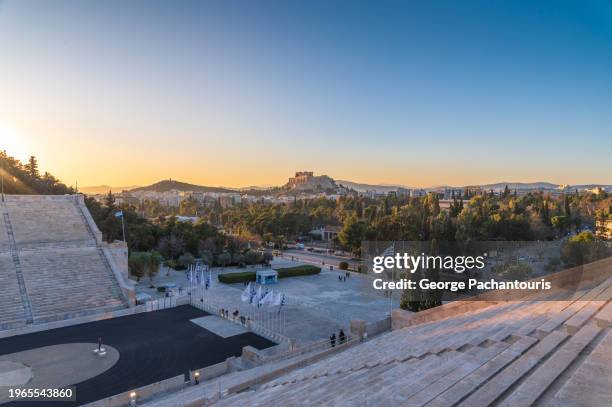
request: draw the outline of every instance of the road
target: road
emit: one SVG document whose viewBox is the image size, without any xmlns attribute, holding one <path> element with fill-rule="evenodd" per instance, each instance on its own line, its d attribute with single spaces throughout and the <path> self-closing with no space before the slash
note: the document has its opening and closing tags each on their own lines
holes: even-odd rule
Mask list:
<svg viewBox="0 0 612 407">
<path fill-rule="evenodd" d="M 292 255 L 296 260 L 320 266 L 324 263 L 327 265 L 333 265 L 334 268 L 339 267 L 339 262 L 345 261 L 349 263 L 349 268 L 355 270 L 360 265 L 359 262 L 345 257 L 336 256 L 324 253 L 316 253 L 305 250 L 291 249 L 282 251 L 282 257 L 290 259 Z"/>
</svg>

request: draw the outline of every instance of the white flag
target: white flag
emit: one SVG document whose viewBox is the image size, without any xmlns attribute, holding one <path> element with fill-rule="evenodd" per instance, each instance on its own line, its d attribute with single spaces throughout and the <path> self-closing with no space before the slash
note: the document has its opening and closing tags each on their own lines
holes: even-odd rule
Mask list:
<svg viewBox="0 0 612 407">
<path fill-rule="evenodd" d="M 266 305 L 271 304 L 274 302 L 274 296 L 273 291 L 269 291 L 271 292 L 266 293 L 260 302 L 262 305 Z"/>
<path fill-rule="evenodd" d="M 263 299 L 262 289 L 261 286 L 259 286 L 258 291 L 255 297 L 255 302 L 258 308 L 261 304 L 261 300 Z"/>
<path fill-rule="evenodd" d="M 247 287 L 245 287 L 245 288 L 241 295 L 241 298 L 242 302 L 248 302 L 250 298 L 251 294 L 251 284 L 250 281 Z"/>
</svg>

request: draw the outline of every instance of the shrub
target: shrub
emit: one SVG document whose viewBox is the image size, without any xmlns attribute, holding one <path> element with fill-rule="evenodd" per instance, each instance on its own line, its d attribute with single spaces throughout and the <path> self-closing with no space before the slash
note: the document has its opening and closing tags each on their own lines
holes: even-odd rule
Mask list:
<svg viewBox="0 0 612 407">
<path fill-rule="evenodd" d="M 227 284 L 231 284 L 244 282 L 255 281 L 256 279 L 256 273 L 252 271 L 248 271 L 246 272 L 241 272 L 221 274 L 218 275 L 218 280 L 223 283 Z"/>
<path fill-rule="evenodd" d="M 269 252 L 264 252 L 263 255 L 263 260 L 265 264 L 269 264 L 269 262 L 273 260 L 273 255 Z"/>
<path fill-rule="evenodd" d="M 567 266 L 576 266 L 595 261 L 599 259 L 607 257 L 612 254 L 612 250 L 607 246 L 606 242 L 600 240 L 596 240 L 591 232 L 583 232 L 570 238 L 564 242 L 561 248 L 561 259 Z"/>
<path fill-rule="evenodd" d="M 216 256 L 215 263 L 219 266 L 224 267 L 230 264 L 231 262 L 231 256 L 229 253 L 225 252 Z"/>
<path fill-rule="evenodd" d="M 559 268 L 561 264 L 561 260 L 557 257 L 552 257 L 548 259 L 548 262 L 545 267 L 545 270 L 550 271 L 555 271 Z"/>
<path fill-rule="evenodd" d="M 317 266 L 307 265 L 277 269 L 278 275 L 279 278 L 283 278 L 297 276 L 320 274 L 321 269 Z M 256 281 L 256 271 L 247 271 L 245 272 L 241 272 L 221 274 L 218 275 L 218 280 L 223 283 L 228 284 L 240 283 L 252 281 Z"/>
<path fill-rule="evenodd" d="M 146 270 L 146 266 L 147 260 L 145 252 L 132 252 L 128 260 L 128 265 L 130 273 L 137 278 L 138 282 L 145 274 Z"/>
<path fill-rule="evenodd" d="M 245 255 L 245 263 L 251 265 L 258 264 L 262 263 L 262 256 L 258 253 L 254 251 L 248 251 Z"/>
<path fill-rule="evenodd" d="M 517 280 L 522 281 L 528 278 L 532 270 L 528 265 L 521 263 L 515 263 L 508 266 L 501 274 L 505 279 L 510 280 Z"/>
<path fill-rule="evenodd" d="M 309 275 L 320 274 L 321 268 L 311 265 L 303 265 L 294 267 L 277 269 L 279 279 L 280 278 L 290 277 L 297 276 Z"/>
<path fill-rule="evenodd" d="M 195 264 L 195 260 L 194 256 L 189 253 L 185 253 L 178 258 L 176 270 L 183 270 L 187 269 L 189 265 Z"/>
<path fill-rule="evenodd" d="M 348 270 L 349 266 L 348 262 L 344 261 L 341 261 L 339 264 L 339 268 L 342 270 Z"/>
</svg>

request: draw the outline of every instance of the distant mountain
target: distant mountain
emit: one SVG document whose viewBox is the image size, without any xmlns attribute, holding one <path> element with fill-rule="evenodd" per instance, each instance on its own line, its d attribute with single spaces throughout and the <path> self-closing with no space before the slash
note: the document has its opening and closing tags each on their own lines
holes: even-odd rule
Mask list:
<svg viewBox="0 0 612 407">
<path fill-rule="evenodd" d="M 378 184 L 367 184 L 344 180 L 334 180 L 327 175 L 309 177 L 308 182 L 293 184 L 291 182 L 281 187 L 267 186 L 254 186 L 241 188 L 223 187 L 214 187 L 191 184 L 174 180 L 164 180 L 148 186 L 136 187 L 113 187 L 105 185 L 79 188 L 81 192 L 92 194 L 105 193 L 110 189 L 115 193 L 125 190 L 136 191 L 145 191 L 166 192 L 172 190 L 202 192 L 229 193 L 238 193 L 259 196 L 270 193 L 274 194 L 310 188 L 312 183 L 328 186 L 342 186 L 363 193 L 367 191 L 376 191 L 380 193 L 386 193 L 390 191 L 395 191 L 399 188 L 413 189 L 413 187 L 402 185 Z M 500 182 L 490 184 L 472 185 L 466 187 L 479 187 L 486 190 L 502 191 L 507 185 L 510 190 L 550 190 L 567 188 L 571 190 L 576 189 L 580 191 L 601 187 L 608 191 L 612 191 L 612 185 L 595 184 L 573 185 L 566 186 L 547 182 L 534 182 L 530 183 L 512 182 Z M 450 186 L 441 185 L 433 187 L 419 188 L 428 191 L 439 191 L 449 188 L 461 189 L 465 186 Z"/>
<path fill-rule="evenodd" d="M 510 190 L 518 189 L 527 190 L 545 190 L 556 189 L 560 188 L 560 185 L 547 182 L 534 182 L 530 183 L 512 182 L 497 182 L 499 183 L 490 184 L 478 185 L 483 189 L 487 190 L 492 189 L 495 191 L 503 190 L 507 185 Z"/>
<path fill-rule="evenodd" d="M 235 189 L 239 191 L 259 190 L 262 191 L 272 189 L 276 187 L 276 186 L 269 184 L 266 184 L 262 185 L 256 185 L 244 187 L 236 188 Z M 234 188 L 228 187 L 221 187 L 224 188 L 232 189 Z"/>
<path fill-rule="evenodd" d="M 206 192 L 225 193 L 232 193 L 237 192 L 237 190 L 220 187 L 213 187 L 196 185 L 173 180 L 164 180 L 148 186 L 145 186 L 132 189 L 129 191 L 143 191 L 166 192 L 173 190 L 182 191 Z"/>
<path fill-rule="evenodd" d="M 589 190 L 600 187 L 607 191 L 612 191 L 612 185 L 600 184 L 562 185 L 546 182 L 533 182 L 529 183 L 513 182 L 499 182 L 490 184 L 479 184 L 467 186 L 457 186 L 441 185 L 419 188 L 428 191 L 442 191 L 447 188 L 462 189 L 466 187 L 479 187 L 486 190 L 502 191 L 507 185 L 510 190 L 547 190 L 562 189 L 566 188 L 570 190 L 578 189 L 578 191 Z M 398 188 L 402 188 L 413 189 L 413 187 L 403 185 L 375 184 L 366 184 L 343 180 L 337 180 L 336 183 L 359 192 L 374 191 L 381 193 L 386 193 L 390 191 L 394 191 Z"/>
<path fill-rule="evenodd" d="M 131 190 L 140 187 L 136 185 L 128 186 L 118 186 L 100 185 L 98 186 L 91 186 L 79 187 L 79 192 L 92 195 L 108 193 L 110 189 L 113 193 L 117 193 L 126 190 Z"/>
<path fill-rule="evenodd" d="M 399 188 L 406 188 L 410 189 L 411 187 L 400 185 L 394 185 L 382 184 L 380 185 L 366 184 L 349 181 L 343 180 L 335 180 L 336 184 L 341 185 L 347 188 L 352 189 L 358 192 L 375 191 L 382 193 L 386 193 L 390 191 L 395 191 Z"/>
</svg>

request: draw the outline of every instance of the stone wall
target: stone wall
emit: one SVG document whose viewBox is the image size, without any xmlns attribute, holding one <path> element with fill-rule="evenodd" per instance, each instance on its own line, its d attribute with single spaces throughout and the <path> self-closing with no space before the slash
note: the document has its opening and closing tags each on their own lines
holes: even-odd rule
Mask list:
<svg viewBox="0 0 612 407">
<path fill-rule="evenodd" d="M 129 406 L 132 399 L 130 395 L 135 392 L 136 405 L 145 400 L 153 399 L 151 398 L 162 393 L 174 391 L 185 387 L 185 378 L 183 374 L 161 381 L 154 383 L 132 390 L 90 403 L 83 405 L 89 407 L 118 407 Z"/>
<path fill-rule="evenodd" d="M 119 270 L 127 281 L 129 277 L 128 270 L 128 248 L 126 242 L 116 240 L 112 243 L 105 243 L 113 259 Z"/>
</svg>

